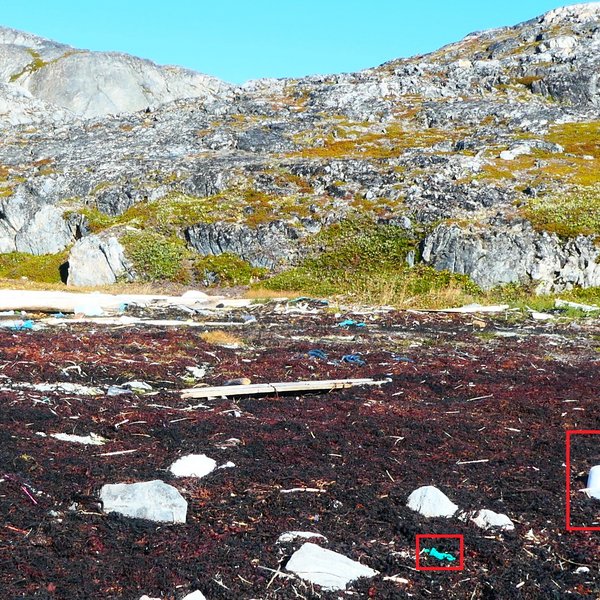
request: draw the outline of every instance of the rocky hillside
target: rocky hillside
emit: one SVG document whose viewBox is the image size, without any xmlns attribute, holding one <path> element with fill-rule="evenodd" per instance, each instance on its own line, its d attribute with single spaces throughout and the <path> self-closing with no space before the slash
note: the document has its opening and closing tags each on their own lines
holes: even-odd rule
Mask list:
<svg viewBox="0 0 600 600">
<path fill-rule="evenodd" d="M 266 277 L 268 272 L 319 266 L 317 253 L 335 247 L 345 223 L 359 223 L 357 237 L 386 241 L 378 248 L 399 270 L 418 262 L 469 276 L 484 290 L 503 283 L 532 284 L 542 291 L 600 285 L 600 247 L 595 243 L 600 230 L 600 2 L 558 9 L 516 26 L 474 33 L 431 54 L 393 61 L 358 73 L 294 79 L 252 81 L 238 88 L 202 75 L 120 54 L 81 51 L 14 30 L 0 29 L 0 124 L 3 139 L 0 151 L 0 250 L 18 275 L 20 264 L 36 264 L 30 276 L 55 277 L 79 285 L 135 278 L 216 281 L 234 270 L 250 277 Z M 367 242 L 351 251 L 370 254 Z"/>
</svg>

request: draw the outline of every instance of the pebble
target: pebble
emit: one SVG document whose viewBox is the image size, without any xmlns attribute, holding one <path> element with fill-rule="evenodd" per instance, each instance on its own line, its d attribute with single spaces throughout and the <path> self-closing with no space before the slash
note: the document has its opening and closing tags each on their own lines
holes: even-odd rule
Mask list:
<svg viewBox="0 0 600 600">
<path fill-rule="evenodd" d="M 482 509 L 476 513 L 472 520 L 476 525 L 483 529 L 490 529 L 495 528 L 507 531 L 511 531 L 515 529 L 514 524 L 510 518 L 507 515 L 499 513 L 486 509 Z"/>
<path fill-rule="evenodd" d="M 193 477 L 200 478 L 205 476 L 212 472 L 217 466 L 216 461 L 203 454 L 192 454 L 181 457 L 170 466 L 171 473 L 176 477 Z"/>
</svg>

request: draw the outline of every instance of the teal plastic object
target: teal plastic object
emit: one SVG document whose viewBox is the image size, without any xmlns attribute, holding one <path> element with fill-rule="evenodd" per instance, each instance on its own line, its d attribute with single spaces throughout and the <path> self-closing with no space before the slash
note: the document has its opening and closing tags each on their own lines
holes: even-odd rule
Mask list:
<svg viewBox="0 0 600 600">
<path fill-rule="evenodd" d="M 455 561 L 456 559 L 452 554 L 446 553 L 438 551 L 434 546 L 430 549 L 423 549 L 422 552 L 428 554 L 432 557 L 441 561 L 442 560 Z"/>
</svg>

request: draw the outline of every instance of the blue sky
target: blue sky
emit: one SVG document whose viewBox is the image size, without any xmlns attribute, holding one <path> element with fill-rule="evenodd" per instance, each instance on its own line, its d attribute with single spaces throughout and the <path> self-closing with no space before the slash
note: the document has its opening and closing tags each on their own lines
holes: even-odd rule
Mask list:
<svg viewBox="0 0 600 600">
<path fill-rule="evenodd" d="M 236 83 L 259 77 L 297 77 L 302 75 L 347 72 L 378 65 L 388 60 L 427 52 L 454 41 L 473 31 L 517 23 L 562 5 L 574 2 L 549 0 L 481 0 L 477 1 L 451 0 L 204 0 L 41 0 L 4 1 L 0 13 L 0 24 L 40 35 L 81 48 L 122 51 L 153 60 L 161 64 L 177 64 Z"/>
</svg>

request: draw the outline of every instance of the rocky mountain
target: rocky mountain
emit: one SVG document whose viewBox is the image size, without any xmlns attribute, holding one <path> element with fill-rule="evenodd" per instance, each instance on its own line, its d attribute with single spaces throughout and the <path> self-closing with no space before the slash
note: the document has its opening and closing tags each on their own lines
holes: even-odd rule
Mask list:
<svg viewBox="0 0 600 600">
<path fill-rule="evenodd" d="M 62 276 L 72 285 L 111 282 L 119 278 L 150 277 L 147 256 L 153 249 L 173 263 L 172 277 L 193 277 L 195 256 L 235 255 L 256 269 L 280 270 L 302 262 L 332 224 L 358 217 L 405 233 L 415 246 L 406 259 L 469 275 L 483 289 L 506 283 L 534 284 L 542 291 L 600 285 L 600 249 L 596 243 L 600 228 L 600 2 L 561 8 L 516 26 L 474 33 L 433 53 L 389 62 L 357 73 L 295 79 L 252 81 L 237 87 L 206 76 L 120 54 L 81 51 L 18 31 L 0 29 L 0 218 L 0 252 L 69 257 Z"/>
</svg>

